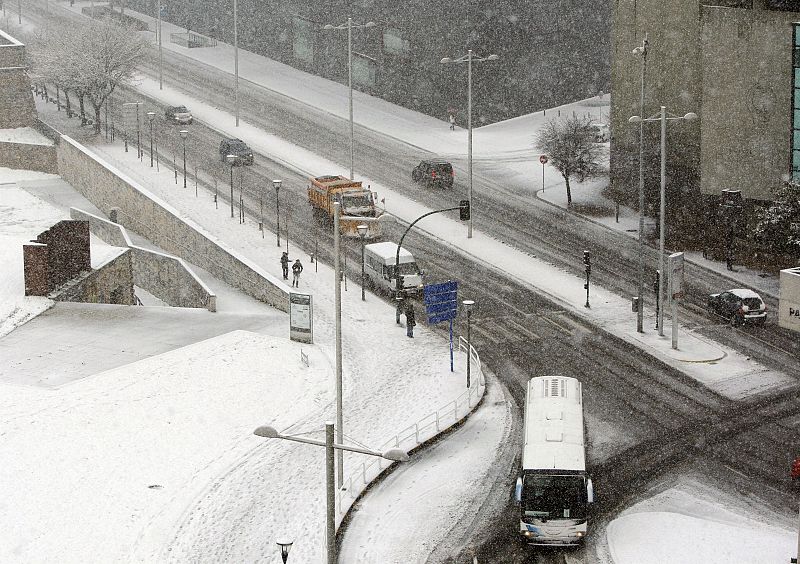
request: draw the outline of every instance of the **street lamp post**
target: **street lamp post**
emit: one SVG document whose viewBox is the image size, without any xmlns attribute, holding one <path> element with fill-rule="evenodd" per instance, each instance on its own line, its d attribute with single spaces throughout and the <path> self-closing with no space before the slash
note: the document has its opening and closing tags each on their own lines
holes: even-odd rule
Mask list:
<svg viewBox="0 0 800 564">
<path fill-rule="evenodd" d="M 639 135 L 639 192 L 638 196 L 639 210 L 638 239 L 639 254 L 638 259 L 637 317 L 637 332 L 643 332 L 643 302 L 644 270 L 644 241 L 643 237 L 644 227 L 644 180 L 643 135 L 644 131 L 643 124 L 641 121 Z M 648 49 L 648 41 L 646 33 L 641 46 L 635 48 L 632 53 L 641 58 L 640 115 L 644 116 L 645 90 L 645 83 L 646 61 Z"/>
<path fill-rule="evenodd" d="M 335 364 L 336 428 L 338 441 L 343 442 L 342 362 L 341 319 L 341 274 L 340 251 L 340 222 L 341 206 L 340 202 L 334 202 L 334 222 L 333 226 L 334 248 L 335 298 Z M 338 477 L 338 486 L 341 487 L 343 482 L 343 455 L 340 450 L 337 457 Z"/>
<path fill-rule="evenodd" d="M 352 24 L 352 18 L 348 18 L 346 23 L 336 26 L 329 24 L 323 26 L 323 30 L 342 30 L 347 29 L 348 35 L 348 76 L 349 98 L 349 112 L 350 134 L 350 179 L 354 180 L 354 131 L 353 108 L 352 66 L 352 30 L 355 28 L 368 28 L 376 26 L 375 22 L 370 21 L 363 24 Z"/>
<path fill-rule="evenodd" d="M 230 166 L 230 206 L 231 218 L 235 217 L 234 216 L 234 204 L 233 202 L 234 196 L 233 167 L 236 160 L 236 155 L 227 155 L 226 160 Z"/>
<path fill-rule="evenodd" d="M 150 166 L 153 167 L 153 126 L 154 122 L 155 112 L 149 111 L 147 115 L 149 119 L 150 133 Z"/>
<path fill-rule="evenodd" d="M 183 187 L 185 188 L 187 187 L 186 172 L 186 140 L 188 136 L 188 130 L 180 130 L 179 134 L 183 141 Z"/>
<path fill-rule="evenodd" d="M 629 123 L 639 123 L 641 128 L 644 122 L 660 122 L 661 126 L 660 148 L 661 152 L 660 175 L 660 207 L 659 230 L 659 256 L 657 302 L 661 306 L 657 308 L 657 323 L 659 336 L 663 336 L 664 332 L 663 322 L 666 299 L 665 292 L 666 288 L 664 275 L 665 271 L 665 223 L 666 151 L 666 122 L 670 120 L 679 120 L 692 121 L 698 118 L 692 111 L 682 116 L 667 115 L 665 106 L 661 106 L 659 114 L 646 118 L 635 115 L 629 118 Z"/>
<path fill-rule="evenodd" d="M 472 62 L 494 61 L 499 59 L 498 55 L 492 54 L 485 57 L 477 57 L 470 48 L 466 55 L 456 59 L 452 59 L 448 57 L 442 58 L 440 64 L 462 63 L 466 62 L 467 66 L 468 88 L 467 92 L 468 96 L 468 191 L 467 198 L 470 203 L 470 208 L 474 210 L 473 201 L 473 178 L 472 155 Z M 473 232 L 473 220 L 471 215 L 468 224 L 468 238 L 472 238 Z"/>
<path fill-rule="evenodd" d="M 238 127 L 239 125 L 240 103 L 239 98 L 239 69 L 238 46 L 238 4 L 237 0 L 233 0 L 234 48 L 235 86 L 235 126 Z"/>
<path fill-rule="evenodd" d="M 288 557 L 291 547 L 294 543 L 292 541 L 284 540 L 280 540 L 275 543 L 279 546 L 281 552 L 281 556 L 283 564 L 287 564 Z"/>
<path fill-rule="evenodd" d="M 468 390 L 471 384 L 471 312 L 475 302 L 472 300 L 463 300 L 462 303 L 466 311 L 467 319 L 467 355 L 466 384 Z"/>
<path fill-rule="evenodd" d="M 159 64 L 159 89 L 163 91 L 163 60 L 162 37 L 162 9 L 161 0 L 158 0 L 157 5 L 158 14 L 157 15 L 157 34 L 158 42 Z"/>
<path fill-rule="evenodd" d="M 404 462 L 409 460 L 409 455 L 401 449 L 397 448 L 389 449 L 383 453 L 363 448 L 353 447 L 334 442 L 334 424 L 326 421 L 326 438 L 325 442 L 296 436 L 282 435 L 272 426 L 261 426 L 254 430 L 255 435 L 266 438 L 275 438 L 326 447 L 326 524 L 327 564 L 336 564 L 337 560 L 335 536 L 335 518 L 334 451 L 347 451 L 374 456 L 397 462 Z"/>
<path fill-rule="evenodd" d="M 365 264 L 364 266 L 365 258 L 365 237 L 368 230 L 368 226 L 364 224 L 357 225 L 357 229 L 361 242 L 361 287 L 362 301 L 365 301 Z"/>
<path fill-rule="evenodd" d="M 276 179 L 272 181 L 275 190 L 276 196 L 276 226 L 277 246 L 280 247 L 281 245 L 280 239 L 280 235 L 279 216 L 280 218 L 279 209 L 279 191 L 282 184 L 282 180 Z"/>
</svg>

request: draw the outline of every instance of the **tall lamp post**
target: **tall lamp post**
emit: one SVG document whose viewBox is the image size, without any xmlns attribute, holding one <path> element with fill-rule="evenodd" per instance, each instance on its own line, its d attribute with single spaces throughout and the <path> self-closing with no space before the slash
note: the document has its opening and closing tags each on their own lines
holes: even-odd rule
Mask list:
<svg viewBox="0 0 800 564">
<path fill-rule="evenodd" d="M 644 227 L 644 169 L 643 146 L 644 123 L 640 121 L 639 142 L 639 191 L 638 195 L 639 211 L 638 238 L 639 246 L 638 261 L 637 317 L 637 332 L 643 332 L 643 303 L 644 271 L 644 241 L 643 237 Z M 640 57 L 641 61 L 640 115 L 644 115 L 646 62 L 648 49 L 648 41 L 646 33 L 641 45 L 632 50 L 633 55 Z"/>
<path fill-rule="evenodd" d="M 153 126 L 154 122 L 155 112 L 149 111 L 147 114 L 149 120 L 150 132 L 150 166 L 153 167 Z"/>
<path fill-rule="evenodd" d="M 472 300 L 463 300 L 462 303 L 466 311 L 467 319 L 467 355 L 466 384 L 468 390 L 471 384 L 471 312 L 475 302 Z"/>
<path fill-rule="evenodd" d="M 358 224 L 357 229 L 361 242 L 361 289 L 362 301 L 365 301 L 365 264 L 364 266 L 365 258 L 365 237 L 368 230 L 368 226 L 364 224 Z"/>
<path fill-rule="evenodd" d="M 236 155 L 227 155 L 226 160 L 230 166 L 230 206 L 231 218 L 235 217 L 234 216 L 234 193 L 233 170 L 234 164 L 236 160 Z"/>
<path fill-rule="evenodd" d="M 284 540 L 280 540 L 276 542 L 281 552 L 281 556 L 283 564 L 287 564 L 288 557 L 291 547 L 294 543 L 292 541 Z"/>
<path fill-rule="evenodd" d="M 281 245 L 280 239 L 280 235 L 279 216 L 280 218 L 279 209 L 279 191 L 282 184 L 282 180 L 276 179 L 272 181 L 275 190 L 276 196 L 276 226 L 277 246 L 280 247 Z"/>
<path fill-rule="evenodd" d="M 161 0 L 158 0 L 157 5 L 157 32 L 159 60 L 159 89 L 163 91 L 163 61 L 162 38 L 162 7 Z"/>
<path fill-rule="evenodd" d="M 664 336 L 664 311 L 666 302 L 665 269 L 665 195 L 666 177 L 665 173 L 666 165 L 666 122 L 670 120 L 679 120 L 692 121 L 698 118 L 692 111 L 682 116 L 667 115 L 665 106 L 660 106 L 660 114 L 646 118 L 636 115 L 629 117 L 629 123 L 639 123 L 641 128 L 644 122 L 660 122 L 661 126 L 660 148 L 661 152 L 660 185 L 660 207 L 659 230 L 659 267 L 658 286 L 657 290 L 659 307 L 657 317 L 658 332 L 659 336 Z"/>
<path fill-rule="evenodd" d="M 401 449 L 397 448 L 389 449 L 383 453 L 363 448 L 353 447 L 334 442 L 334 424 L 327 421 L 325 425 L 326 435 L 326 441 L 319 441 L 296 436 L 282 435 L 272 426 L 261 426 L 254 430 L 255 435 L 266 438 L 275 438 L 325 447 L 326 473 L 326 540 L 327 564 L 336 564 L 337 560 L 335 534 L 335 518 L 334 451 L 347 451 L 374 456 L 397 462 L 404 462 L 409 460 L 409 455 Z M 285 563 L 286 557 L 282 557 Z"/>
<path fill-rule="evenodd" d="M 239 70 L 238 47 L 238 4 L 237 0 L 233 0 L 234 49 L 235 84 L 235 126 L 238 127 L 239 123 L 240 104 L 239 97 Z"/>
<path fill-rule="evenodd" d="M 352 30 L 355 28 L 368 28 L 376 26 L 375 22 L 370 21 L 363 24 L 352 24 L 352 18 L 348 18 L 346 23 L 336 26 L 329 24 L 323 26 L 323 30 L 342 30 L 347 29 L 348 35 L 348 76 L 349 98 L 349 112 L 350 134 L 350 179 L 354 180 L 354 131 L 353 108 L 352 66 Z"/>
<path fill-rule="evenodd" d="M 183 141 L 183 187 L 185 188 L 187 187 L 186 172 L 186 140 L 188 136 L 188 130 L 180 130 L 179 134 Z"/>
<path fill-rule="evenodd" d="M 494 61 L 499 59 L 499 55 L 493 54 L 483 57 L 477 57 L 470 48 L 466 55 L 456 59 L 452 59 L 448 57 L 442 58 L 440 64 L 467 63 L 467 67 L 468 87 L 467 91 L 468 97 L 468 188 L 467 199 L 469 200 L 471 209 L 474 210 L 472 203 L 473 193 L 472 140 L 472 62 Z M 473 232 L 473 221 L 471 216 L 468 222 L 468 238 L 472 238 Z"/>
</svg>

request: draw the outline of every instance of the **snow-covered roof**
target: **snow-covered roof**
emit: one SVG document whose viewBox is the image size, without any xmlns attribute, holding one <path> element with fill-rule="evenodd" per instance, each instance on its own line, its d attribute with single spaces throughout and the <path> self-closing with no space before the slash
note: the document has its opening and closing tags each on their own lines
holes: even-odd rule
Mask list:
<svg viewBox="0 0 800 564">
<path fill-rule="evenodd" d="M 740 298 L 756 298 L 761 299 L 759 294 L 749 289 L 732 289 L 728 291 Z"/>
</svg>

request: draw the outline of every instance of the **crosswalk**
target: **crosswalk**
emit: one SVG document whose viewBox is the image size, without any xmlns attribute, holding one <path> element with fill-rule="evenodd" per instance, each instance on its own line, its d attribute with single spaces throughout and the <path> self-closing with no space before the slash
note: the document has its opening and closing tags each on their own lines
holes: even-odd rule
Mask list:
<svg viewBox="0 0 800 564">
<path fill-rule="evenodd" d="M 478 345 L 511 345 L 538 342 L 551 335 L 554 330 L 569 337 L 574 337 L 576 333 L 586 331 L 585 327 L 575 321 L 563 310 L 556 310 L 542 313 L 534 313 L 523 315 L 511 315 L 473 318 L 471 325 L 472 339 Z"/>
</svg>

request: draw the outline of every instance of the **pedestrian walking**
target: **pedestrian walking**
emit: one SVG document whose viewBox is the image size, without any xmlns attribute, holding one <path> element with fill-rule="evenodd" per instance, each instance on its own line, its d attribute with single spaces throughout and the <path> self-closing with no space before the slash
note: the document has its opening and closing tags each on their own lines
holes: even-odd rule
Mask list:
<svg viewBox="0 0 800 564">
<path fill-rule="evenodd" d="M 454 131 L 455 127 L 455 121 L 456 123 L 455 116 L 451 113 L 449 116 L 450 130 L 453 131 Z"/>
<path fill-rule="evenodd" d="M 281 256 L 280 261 L 282 267 L 283 279 L 288 281 L 288 277 L 289 261 L 288 252 L 284 251 Z"/>
<path fill-rule="evenodd" d="M 406 323 L 407 335 L 409 338 L 413 338 L 413 329 L 416 324 L 415 319 L 415 314 L 414 310 L 413 305 L 409 302 L 406 308 L 405 315 L 406 313 Z"/>
<path fill-rule="evenodd" d="M 300 259 L 296 259 L 292 266 L 293 279 L 292 286 L 295 287 L 299 287 L 299 280 L 300 274 L 303 270 L 303 267 L 300 261 Z"/>
</svg>

